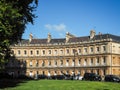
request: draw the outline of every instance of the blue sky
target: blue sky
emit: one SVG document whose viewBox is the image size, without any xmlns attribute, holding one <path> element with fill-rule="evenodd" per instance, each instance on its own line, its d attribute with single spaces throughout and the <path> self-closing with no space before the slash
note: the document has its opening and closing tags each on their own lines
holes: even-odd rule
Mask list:
<svg viewBox="0 0 120 90">
<path fill-rule="evenodd" d="M 78 37 L 83 36 L 88 36 L 90 31 L 90 30 L 94 29 L 96 32 L 97 35 L 100 32 L 104 34 L 104 33 L 108 33 L 120 36 L 120 0 L 39 0 L 39 4 L 35 12 L 35 14 L 39 17 L 35 19 L 34 24 L 35 25 L 29 24 L 28 24 L 26 29 L 24 33 L 22 38 L 24 39 L 28 39 L 29 38 L 29 34 L 32 33 L 34 38 L 47 38 L 47 34 L 50 33 L 52 36 L 52 38 L 65 38 L 66 31 L 67 32 L 69 32 L 73 34 Z"/>
</svg>

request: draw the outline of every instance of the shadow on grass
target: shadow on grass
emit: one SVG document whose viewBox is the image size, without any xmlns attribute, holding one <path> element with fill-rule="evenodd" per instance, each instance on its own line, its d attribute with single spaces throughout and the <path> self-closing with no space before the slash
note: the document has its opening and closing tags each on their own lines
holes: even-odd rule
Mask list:
<svg viewBox="0 0 120 90">
<path fill-rule="evenodd" d="M 20 60 L 16 58 L 13 52 L 9 52 L 13 55 L 11 56 L 6 57 L 9 59 L 8 62 L 6 62 L 4 66 L 5 68 L 4 69 L 0 69 L 0 90 L 3 89 L 11 87 L 15 87 L 19 85 L 21 83 L 25 83 L 31 79 L 31 78 L 26 76 L 26 61 L 22 59 L 20 59 Z M 21 74 L 22 72 L 22 76 Z"/>
<path fill-rule="evenodd" d="M 25 83 L 29 80 L 25 80 L 15 79 L 0 79 L 0 89 L 5 89 L 6 88 L 19 86 L 20 83 Z"/>
</svg>

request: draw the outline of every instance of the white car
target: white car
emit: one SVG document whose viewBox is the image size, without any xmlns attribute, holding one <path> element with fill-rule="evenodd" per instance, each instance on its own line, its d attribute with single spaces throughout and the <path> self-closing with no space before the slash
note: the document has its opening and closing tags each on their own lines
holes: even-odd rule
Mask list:
<svg viewBox="0 0 120 90">
<path fill-rule="evenodd" d="M 83 76 L 78 75 L 73 78 L 75 80 L 82 80 L 83 78 Z"/>
<path fill-rule="evenodd" d="M 83 80 L 83 76 L 78 76 L 78 80 Z"/>
</svg>

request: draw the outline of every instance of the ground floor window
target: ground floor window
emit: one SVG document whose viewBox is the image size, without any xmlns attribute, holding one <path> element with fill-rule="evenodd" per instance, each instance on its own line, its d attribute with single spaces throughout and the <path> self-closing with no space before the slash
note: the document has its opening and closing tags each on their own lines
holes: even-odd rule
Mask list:
<svg viewBox="0 0 120 90">
<path fill-rule="evenodd" d="M 103 75 L 106 75 L 106 70 L 104 68 L 103 73 Z"/>
<path fill-rule="evenodd" d="M 33 76 L 33 72 L 31 70 L 29 74 L 30 76 L 31 78 Z"/>
<path fill-rule="evenodd" d="M 97 73 L 99 76 L 99 70 L 98 68 Z"/>
</svg>

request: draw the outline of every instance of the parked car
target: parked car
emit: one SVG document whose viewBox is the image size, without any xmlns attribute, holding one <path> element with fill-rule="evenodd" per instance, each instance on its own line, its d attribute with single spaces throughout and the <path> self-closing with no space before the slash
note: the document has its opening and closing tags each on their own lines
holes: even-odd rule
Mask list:
<svg viewBox="0 0 120 90">
<path fill-rule="evenodd" d="M 85 73 L 83 77 L 83 81 L 84 80 L 97 81 L 101 81 L 102 80 L 101 76 L 94 73 Z"/>
<path fill-rule="evenodd" d="M 38 77 L 37 75 L 38 79 L 45 79 L 49 78 L 45 75 L 38 75 Z"/>
<path fill-rule="evenodd" d="M 77 75 L 72 78 L 75 80 L 82 80 L 83 78 L 83 76 Z"/>
<path fill-rule="evenodd" d="M 120 77 L 119 77 L 115 75 L 106 75 L 104 79 L 104 81 L 115 82 L 120 82 Z"/>
</svg>

